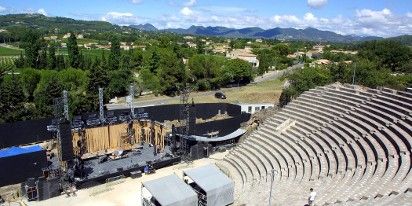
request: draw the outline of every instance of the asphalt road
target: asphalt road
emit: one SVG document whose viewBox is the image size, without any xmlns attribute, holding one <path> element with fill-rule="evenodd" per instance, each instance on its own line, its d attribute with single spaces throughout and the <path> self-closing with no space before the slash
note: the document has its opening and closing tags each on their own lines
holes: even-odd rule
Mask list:
<svg viewBox="0 0 412 206">
<path fill-rule="evenodd" d="M 295 64 L 297 65 L 293 65 L 284 70 L 280 70 L 270 71 L 261 76 L 256 77 L 254 81 L 255 83 L 262 82 L 279 78 L 280 77 L 286 73 L 292 71 L 296 69 L 301 68 L 305 65 L 303 64 Z"/>
<path fill-rule="evenodd" d="M 286 73 L 294 70 L 303 67 L 303 64 L 298 64 L 291 66 L 284 70 L 278 71 L 271 71 L 255 78 L 254 83 L 257 83 L 276 79 L 281 77 Z M 173 100 L 177 100 L 181 97 L 177 96 L 175 97 L 165 97 L 159 98 L 152 100 L 138 100 L 133 103 L 134 108 L 135 107 L 141 107 L 166 104 L 170 101 Z M 108 110 L 127 109 L 130 107 L 125 103 L 121 103 L 119 104 L 107 104 L 106 106 Z M 190 95 L 191 97 L 195 97 L 213 95 L 217 91 L 206 91 L 208 92 L 203 92 L 191 93 Z M 223 88 L 222 91 L 228 91 L 226 90 L 237 89 L 235 88 Z"/>
</svg>

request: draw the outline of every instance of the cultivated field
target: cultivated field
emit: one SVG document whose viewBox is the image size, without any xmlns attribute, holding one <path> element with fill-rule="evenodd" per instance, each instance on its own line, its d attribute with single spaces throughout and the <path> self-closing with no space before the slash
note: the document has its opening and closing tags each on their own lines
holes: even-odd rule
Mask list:
<svg viewBox="0 0 412 206">
<path fill-rule="evenodd" d="M 0 56 L 19 56 L 23 50 L 15 48 L 8 47 L 2 46 L 0 46 Z"/>
</svg>

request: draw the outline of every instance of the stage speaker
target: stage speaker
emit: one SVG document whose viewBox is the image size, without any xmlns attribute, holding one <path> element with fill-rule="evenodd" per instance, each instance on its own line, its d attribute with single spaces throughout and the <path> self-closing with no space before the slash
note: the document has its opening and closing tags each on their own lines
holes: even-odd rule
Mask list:
<svg viewBox="0 0 412 206">
<path fill-rule="evenodd" d="M 70 122 L 66 121 L 62 122 L 59 125 L 60 136 L 58 137 L 60 158 L 61 161 L 67 161 L 72 160 L 74 155 L 73 152 L 73 145 L 72 140 L 71 127 Z"/>
<path fill-rule="evenodd" d="M 38 196 L 38 200 L 46 200 L 51 198 L 60 195 L 60 183 L 58 178 L 49 179 L 47 180 L 44 178 L 39 178 L 38 183 L 37 181 Z"/>
</svg>

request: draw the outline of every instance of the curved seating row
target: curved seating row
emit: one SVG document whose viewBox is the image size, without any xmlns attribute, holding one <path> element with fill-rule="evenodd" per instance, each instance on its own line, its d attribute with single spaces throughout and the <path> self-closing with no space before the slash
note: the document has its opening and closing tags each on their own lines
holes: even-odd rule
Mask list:
<svg viewBox="0 0 412 206">
<path fill-rule="evenodd" d="M 412 94 L 388 89 L 377 90 L 350 85 L 342 85 L 338 83 L 316 88 L 305 92 L 263 123 L 243 142 L 236 147 L 221 161 L 216 164 L 235 181 L 235 193 L 239 204 L 252 204 L 262 201 L 268 201 L 270 188 L 270 181 L 273 177 L 273 201 L 281 205 L 304 204 L 309 188 L 314 188 L 318 193 L 316 205 L 338 204 L 349 205 L 360 205 L 369 204 L 373 205 L 396 204 L 405 200 L 405 191 L 409 191 L 412 186 L 411 162 L 412 142 Z"/>
</svg>

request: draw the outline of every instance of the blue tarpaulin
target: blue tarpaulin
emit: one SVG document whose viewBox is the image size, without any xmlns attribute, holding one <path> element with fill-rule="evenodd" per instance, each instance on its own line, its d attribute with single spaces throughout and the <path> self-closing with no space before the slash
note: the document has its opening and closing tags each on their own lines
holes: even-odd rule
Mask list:
<svg viewBox="0 0 412 206">
<path fill-rule="evenodd" d="M 12 147 L 0 150 L 0 158 L 8 157 L 13 156 L 15 156 L 23 154 L 31 153 L 41 151 L 42 149 L 43 148 L 38 145 L 33 145 L 35 146 L 19 147 Z"/>
</svg>

